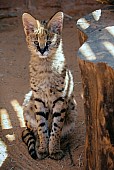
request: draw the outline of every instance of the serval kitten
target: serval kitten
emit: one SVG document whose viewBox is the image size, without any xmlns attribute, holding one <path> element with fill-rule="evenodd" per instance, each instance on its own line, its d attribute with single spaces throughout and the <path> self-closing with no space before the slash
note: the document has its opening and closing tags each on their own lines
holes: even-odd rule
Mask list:
<svg viewBox="0 0 114 170">
<path fill-rule="evenodd" d="M 43 21 L 41 22 L 35 19 L 28 13 L 24 13 L 22 17 L 25 34 L 28 47 L 31 53 L 30 66 L 29 64 L 30 74 L 30 81 L 31 91 L 26 95 L 25 100 L 23 104 L 24 115 L 26 123 L 26 128 L 22 134 L 22 138 L 25 143 L 28 147 L 28 150 L 32 158 L 37 158 L 42 159 L 49 155 L 50 158 L 58 160 L 62 158 L 64 154 L 60 147 L 60 141 L 61 137 L 71 131 L 71 129 L 75 126 L 76 110 L 75 105 L 76 105 L 75 101 L 73 97 L 73 78 L 71 73 L 68 69 L 66 63 L 65 57 L 63 53 L 62 46 L 62 38 L 63 16 L 63 12 L 58 12 L 47 22 Z"/>
</svg>

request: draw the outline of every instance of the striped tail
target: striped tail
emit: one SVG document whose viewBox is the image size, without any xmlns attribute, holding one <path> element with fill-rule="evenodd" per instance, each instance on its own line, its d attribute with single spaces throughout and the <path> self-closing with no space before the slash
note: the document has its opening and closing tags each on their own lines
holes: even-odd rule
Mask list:
<svg viewBox="0 0 114 170">
<path fill-rule="evenodd" d="M 31 130 L 27 128 L 28 129 L 25 129 L 22 133 L 22 139 L 24 143 L 28 146 L 28 149 L 29 153 L 33 159 L 37 159 L 37 156 L 35 148 L 36 142 L 34 134 Z"/>
</svg>

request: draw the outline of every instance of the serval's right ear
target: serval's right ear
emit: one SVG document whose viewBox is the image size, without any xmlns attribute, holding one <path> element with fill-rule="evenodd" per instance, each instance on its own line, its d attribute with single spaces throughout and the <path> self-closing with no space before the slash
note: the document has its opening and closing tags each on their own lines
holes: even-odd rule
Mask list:
<svg viewBox="0 0 114 170">
<path fill-rule="evenodd" d="M 34 18 L 29 14 L 28 13 L 24 13 L 22 16 L 22 18 L 24 29 L 26 35 L 28 35 L 33 32 L 37 29 L 39 28 L 40 24 L 40 22 Z"/>
</svg>

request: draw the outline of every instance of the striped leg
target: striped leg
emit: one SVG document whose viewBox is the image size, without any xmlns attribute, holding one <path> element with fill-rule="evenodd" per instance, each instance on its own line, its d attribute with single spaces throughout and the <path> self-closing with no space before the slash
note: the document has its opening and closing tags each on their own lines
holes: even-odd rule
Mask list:
<svg viewBox="0 0 114 170">
<path fill-rule="evenodd" d="M 25 129 L 22 133 L 22 139 L 24 143 L 28 146 L 28 149 L 29 153 L 33 159 L 36 159 L 37 158 L 36 149 L 35 151 L 36 140 L 34 134 L 31 130 L 27 128 L 28 129 Z"/>
<path fill-rule="evenodd" d="M 42 100 L 37 98 L 36 100 L 35 98 L 35 112 L 36 118 L 38 125 L 38 130 L 37 128 L 39 139 L 39 146 L 37 154 L 38 158 L 41 159 L 45 158 L 48 154 L 48 145 L 49 137 L 48 133 L 47 118 L 47 114 L 45 106 L 45 104 Z"/>
<path fill-rule="evenodd" d="M 53 119 L 52 128 L 50 136 L 49 145 L 49 153 L 51 158 L 54 159 L 58 160 L 62 158 L 64 155 L 63 151 L 60 148 L 60 143 L 62 128 L 64 124 L 64 120 L 66 109 L 64 105 L 64 99 L 60 98 L 58 99 L 54 102 L 53 109 Z"/>
</svg>

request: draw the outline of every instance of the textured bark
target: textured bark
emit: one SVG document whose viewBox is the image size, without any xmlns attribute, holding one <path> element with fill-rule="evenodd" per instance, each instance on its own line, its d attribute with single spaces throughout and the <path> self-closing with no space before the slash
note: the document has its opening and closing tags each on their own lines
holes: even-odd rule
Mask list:
<svg viewBox="0 0 114 170">
<path fill-rule="evenodd" d="M 107 52 L 107 48 L 104 48 L 103 43 L 107 41 L 113 44 L 112 38 L 109 33 L 107 34 L 105 29 L 107 25 L 109 26 L 112 14 L 110 12 L 104 11 L 100 21 L 98 22 L 93 20 L 90 14 L 86 17 L 86 21 L 91 23 L 90 27 L 84 30 L 83 27 L 78 26 L 79 30 L 78 29 L 81 47 L 79 50 L 78 55 L 79 68 L 80 67 L 83 86 L 84 96 L 85 121 L 86 123 L 86 133 L 85 156 L 85 170 L 114 170 L 114 61 L 113 54 L 110 54 L 110 51 Z M 88 45 L 94 52 L 95 59 L 89 59 L 90 56 L 86 56 L 85 52 L 88 50 L 84 48 L 83 43 Z M 100 22 L 102 26 L 100 29 Z M 103 57 L 101 63 L 101 56 Z M 107 14 L 107 20 L 105 19 Z M 109 16 L 109 22 L 107 21 Z"/>
<path fill-rule="evenodd" d="M 106 64 L 102 63 L 98 64 L 94 64 L 80 60 L 79 59 L 79 64 L 81 71 L 82 78 L 84 91 L 84 95 L 85 103 L 84 103 L 86 119 L 86 161 L 86 169 L 91 170 L 112 170 L 114 167 L 114 146 L 113 148 L 114 142 L 114 70 L 107 66 Z"/>
</svg>

